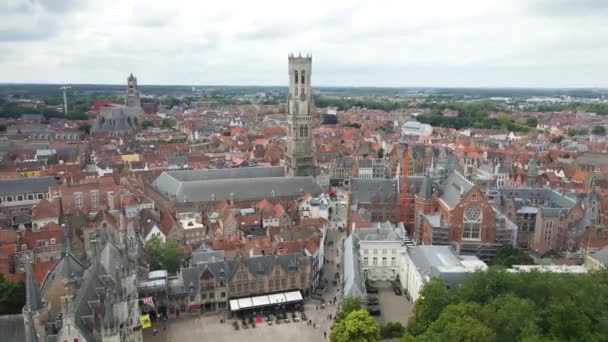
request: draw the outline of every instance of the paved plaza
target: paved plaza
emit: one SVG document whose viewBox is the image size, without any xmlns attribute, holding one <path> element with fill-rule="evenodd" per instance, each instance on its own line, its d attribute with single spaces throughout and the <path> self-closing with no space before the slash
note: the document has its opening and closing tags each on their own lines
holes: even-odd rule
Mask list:
<svg viewBox="0 0 608 342">
<path fill-rule="evenodd" d="M 387 322 L 399 322 L 404 325 L 406 325 L 412 313 L 413 308 L 413 304 L 407 300 L 406 296 L 400 295 L 401 296 L 395 294 L 392 288 L 379 288 L 379 293 L 375 295 L 379 300 L 381 311 L 381 315 L 377 319 L 380 324 L 383 324 Z"/>
</svg>

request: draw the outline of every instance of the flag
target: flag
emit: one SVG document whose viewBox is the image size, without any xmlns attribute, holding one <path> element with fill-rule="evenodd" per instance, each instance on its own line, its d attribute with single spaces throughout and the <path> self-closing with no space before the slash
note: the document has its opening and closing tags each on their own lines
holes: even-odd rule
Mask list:
<svg viewBox="0 0 608 342">
<path fill-rule="evenodd" d="M 143 328 L 144 329 L 152 327 L 152 326 L 149 315 L 145 314 L 147 315 L 144 315 L 140 316 L 140 322 Z"/>
<path fill-rule="evenodd" d="M 146 297 L 143 299 L 143 303 L 148 305 L 152 307 L 154 307 L 154 305 L 153 298 L 151 297 Z"/>
</svg>

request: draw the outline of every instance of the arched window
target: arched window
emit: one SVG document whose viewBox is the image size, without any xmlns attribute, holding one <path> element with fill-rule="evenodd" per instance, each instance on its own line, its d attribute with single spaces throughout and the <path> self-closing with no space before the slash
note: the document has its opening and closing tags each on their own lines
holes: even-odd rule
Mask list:
<svg viewBox="0 0 608 342">
<path fill-rule="evenodd" d="M 304 126 L 304 137 L 308 137 L 308 126 Z"/>
<path fill-rule="evenodd" d="M 295 84 L 298 84 L 298 72 L 296 69 L 295 74 Z"/>
<path fill-rule="evenodd" d="M 481 240 L 480 232 L 481 234 L 482 213 L 481 209 L 478 205 L 472 204 L 465 208 L 463 215 L 463 229 L 462 238 L 470 240 Z"/>
<path fill-rule="evenodd" d="M 303 69 L 301 72 L 301 84 L 305 84 L 305 72 Z"/>
<path fill-rule="evenodd" d="M 300 137 L 303 137 L 304 135 L 304 126 L 300 126 Z"/>
</svg>

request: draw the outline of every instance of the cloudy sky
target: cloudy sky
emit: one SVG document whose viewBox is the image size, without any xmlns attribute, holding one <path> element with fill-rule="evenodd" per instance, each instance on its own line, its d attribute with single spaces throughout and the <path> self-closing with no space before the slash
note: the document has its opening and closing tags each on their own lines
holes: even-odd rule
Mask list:
<svg viewBox="0 0 608 342">
<path fill-rule="evenodd" d="M 315 85 L 331 86 L 552 87 L 608 87 L 608 0 L 397 0 L 393 1 L 287 0 L 0 0 L 0 82 L 123 83 L 128 73 L 133 72 L 142 84 L 251 85 L 281 85 L 287 83 L 287 56 L 289 52 L 313 53 L 313 81 Z"/>
</svg>

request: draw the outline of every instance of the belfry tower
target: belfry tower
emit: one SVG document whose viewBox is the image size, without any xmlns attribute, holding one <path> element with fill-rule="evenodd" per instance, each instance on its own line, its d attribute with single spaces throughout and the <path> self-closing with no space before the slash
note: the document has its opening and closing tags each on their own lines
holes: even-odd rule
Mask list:
<svg viewBox="0 0 608 342">
<path fill-rule="evenodd" d="M 288 58 L 289 82 L 289 93 L 287 101 L 287 110 L 288 130 L 285 160 L 286 175 L 291 177 L 296 176 L 315 176 L 312 125 L 312 115 L 314 108 L 313 97 L 311 83 L 312 56 L 295 56 L 291 54 Z"/>
<path fill-rule="evenodd" d="M 140 95 L 136 77 L 131 73 L 127 80 L 128 84 L 127 85 L 125 100 L 125 105 L 128 107 L 140 107 Z"/>
</svg>

